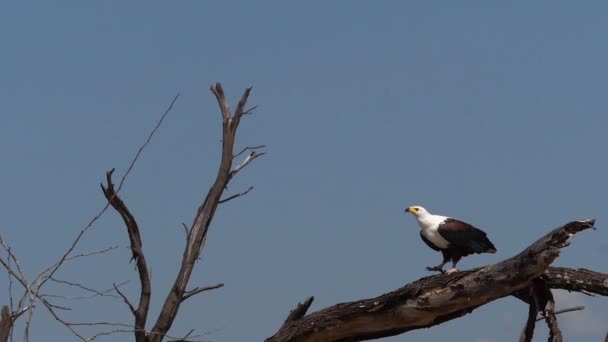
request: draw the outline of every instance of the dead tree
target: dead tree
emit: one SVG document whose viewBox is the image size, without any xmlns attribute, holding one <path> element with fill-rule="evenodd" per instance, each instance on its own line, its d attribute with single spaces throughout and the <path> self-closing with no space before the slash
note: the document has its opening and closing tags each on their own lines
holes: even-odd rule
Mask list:
<svg viewBox="0 0 608 342">
<path fill-rule="evenodd" d="M 233 115 L 221 85 L 219 82 L 211 87 L 211 91 L 215 96 L 221 111 L 223 124 L 222 155 L 217 177 L 215 181 L 198 210 L 193 223 L 187 230 L 187 241 L 181 264 L 173 286 L 169 292 L 162 308 L 151 331 L 147 332 L 145 328 L 147 319 L 151 294 L 149 273 L 144 253 L 138 226 L 133 216 L 115 191 L 111 180 L 113 169 L 107 173 L 107 185 L 102 187 L 105 196 L 114 209 L 120 214 L 124 221 L 131 245 L 132 257 L 136 262 L 140 280 L 141 290 L 139 301 L 137 308 L 117 289 L 134 316 L 135 324 L 135 342 L 160 342 L 167 333 L 175 319 L 181 304 L 190 297 L 205 291 L 221 287 L 222 284 L 204 287 L 197 287 L 187 290 L 187 286 L 195 264 L 204 247 L 208 231 L 218 205 L 246 194 L 250 191 L 252 187 L 240 193 L 232 195 L 224 199 L 221 198 L 231 179 L 251 162 L 265 153 L 256 151 L 264 146 L 245 147 L 240 153 L 234 153 L 234 145 L 238 127 L 242 117 L 252 111 L 245 107 L 252 88 L 247 88 L 243 94 Z M 234 159 L 247 151 L 251 151 L 238 166 L 233 166 Z"/>
<path fill-rule="evenodd" d="M 529 315 L 521 341 L 531 341 L 538 312 L 546 321 L 550 330 L 550 341 L 562 341 L 554 310 L 554 301 L 550 289 L 560 289 L 608 296 L 608 275 L 583 269 L 548 267 L 559 255 L 559 250 L 569 245 L 569 238 L 579 232 L 593 227 L 595 220 L 582 220 L 568 223 L 548 233 L 517 255 L 498 263 L 480 268 L 455 273 L 425 277 L 394 291 L 373 298 L 338 304 L 307 315 L 306 311 L 313 301 L 313 296 L 295 308 L 276 333 L 268 338 L 266 342 L 347 341 L 362 341 L 401 334 L 412 330 L 431 327 L 466 315 L 479 307 L 502 297 L 515 296 L 529 304 Z"/>
<path fill-rule="evenodd" d="M 210 88 L 219 105 L 222 121 L 222 152 L 217 177 L 201 204 L 190 227 L 184 226 L 187 233 L 187 241 L 182 260 L 173 286 L 166 296 L 162 308 L 151 329 L 146 328 L 150 304 L 152 297 L 150 274 L 142 242 L 140 229 L 135 218 L 119 195 L 125 181 L 141 154 L 173 107 L 179 95 L 175 97 L 134 157 L 117 186 L 112 182 L 113 169 L 106 173 L 106 184 L 101 184 L 102 190 L 108 202 L 100 211 L 78 234 L 61 258 L 29 281 L 22 271 L 18 260 L 7 243 L 0 236 L 0 244 L 7 253 L 7 258 L 0 257 L 0 263 L 8 271 L 10 307 L 6 305 L 2 307 L 0 323 L 0 342 L 6 342 L 12 335 L 15 321 L 22 315 L 27 314 L 24 332 L 24 341 L 28 341 L 31 318 L 36 303 L 42 303 L 54 318 L 68 329 L 81 341 L 92 341 L 98 337 L 118 333 L 133 333 L 136 342 L 161 342 L 166 336 L 176 340 L 184 340 L 194 337 L 191 330 L 185 337 L 177 338 L 167 335 L 175 319 L 182 303 L 196 294 L 222 287 L 222 284 L 200 287 L 187 288 L 195 264 L 204 248 L 209 228 L 217 208 L 221 204 L 245 195 L 250 192 L 253 188 L 221 198 L 231 179 L 256 159 L 266 153 L 258 151 L 266 146 L 248 146 L 235 153 L 234 148 L 239 123 L 244 116 L 252 113 L 255 107 L 247 108 L 247 103 L 252 87 L 246 88 L 233 113 L 220 82 Z M 101 291 L 73 282 L 56 278 L 55 274 L 69 260 L 108 252 L 118 247 L 113 246 L 90 252 L 75 254 L 75 248 L 86 234 L 110 206 L 123 218 L 129 240 L 132 256 L 138 271 L 140 287 L 139 299 L 136 305 L 119 289 L 123 284 L 114 284 L 111 289 Z M 133 316 L 133 324 L 105 322 L 70 322 L 63 319 L 57 310 L 68 309 L 49 302 L 48 295 L 43 292 L 43 285 L 48 282 L 76 286 L 92 293 L 92 296 L 110 296 L 118 298 L 124 302 Z M 90 337 L 83 336 L 78 330 L 78 326 L 111 326 L 111 330 L 102 331 Z M 14 280 L 23 288 L 24 293 L 14 307 L 12 289 Z M 234 160 L 245 154 L 241 162 L 235 165 Z"/>
</svg>

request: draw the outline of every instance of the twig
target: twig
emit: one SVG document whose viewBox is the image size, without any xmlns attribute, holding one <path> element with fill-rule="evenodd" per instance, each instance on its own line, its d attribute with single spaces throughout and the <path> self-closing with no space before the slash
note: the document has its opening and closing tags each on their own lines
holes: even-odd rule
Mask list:
<svg viewBox="0 0 608 342">
<path fill-rule="evenodd" d="M 104 336 L 106 336 L 118 333 L 133 333 L 137 330 L 125 329 L 114 329 L 110 331 L 101 332 L 94 335 L 86 341 L 93 341 L 99 337 Z M 170 339 L 170 341 L 178 342 L 183 340 L 183 338 L 173 336 L 166 334 L 163 336 L 166 337 Z M 203 336 L 209 335 L 209 333 L 202 333 L 204 334 L 199 334 L 190 336 L 191 338 L 195 338 Z M 148 332 L 148 334 L 153 335 L 158 335 L 158 333 L 152 332 Z M 192 340 L 190 341 L 194 342 L 196 341 Z"/>
<path fill-rule="evenodd" d="M 53 276 L 66 261 L 79 257 L 103 253 L 115 248 L 111 247 L 98 251 L 86 253 L 82 253 L 78 255 L 70 255 L 74 250 L 84 235 L 99 219 L 107 210 L 110 205 L 109 201 L 80 231 L 58 261 L 37 275 L 30 286 L 24 276 L 20 276 L 10 267 L 11 266 L 0 257 L 0 262 L 7 270 L 26 290 L 26 292 L 18 304 L 20 309 L 25 298 L 29 299 L 29 306 L 21 311 L 18 315 L 22 315 L 27 309 L 28 315 L 25 325 L 24 338 L 27 342 L 29 338 L 29 329 L 35 305 L 37 299 L 41 301 L 59 322 L 60 318 L 55 313 L 53 309 L 59 307 L 46 301 L 40 294 L 42 288 Z M 161 116 L 159 121 L 148 135 L 146 141 L 138 150 L 133 159 L 132 159 L 115 192 L 116 194 L 120 191 L 138 159 L 162 124 L 165 118 L 172 109 L 179 96 L 179 94 L 174 97 L 169 106 Z M 68 326 L 71 331 L 82 340 L 85 341 L 84 337 Z M 13 260 L 17 266 L 19 274 L 23 274 L 22 273 L 14 255 Z M 35 291 L 31 290 L 35 283 Z M 11 258 L 12 252 L 9 252 L 9 258 Z"/>
<path fill-rule="evenodd" d="M 114 283 L 113 285 L 115 290 L 122 298 L 125 304 L 127 304 L 131 312 L 135 315 L 136 311 L 135 309 L 128 299 L 119 289 Z"/>
<path fill-rule="evenodd" d="M 259 145 L 257 146 L 248 146 L 244 148 L 238 153 L 233 156 L 233 158 L 237 158 L 238 157 L 245 152 L 251 150 L 255 150 L 259 149 L 264 148 L 267 146 L 265 145 Z"/>
<path fill-rule="evenodd" d="M 184 230 L 186 238 L 187 238 L 189 233 L 189 229 L 186 224 L 182 222 L 182 224 L 181 224 Z"/>
<path fill-rule="evenodd" d="M 251 186 L 246 190 L 244 191 L 230 196 L 226 198 L 219 201 L 218 204 L 221 204 L 229 201 L 236 198 L 243 196 L 247 194 L 252 190 L 253 190 L 253 186 Z"/>
<path fill-rule="evenodd" d="M 13 317 L 13 321 L 16 321 L 19 317 L 30 309 L 30 307 L 28 306 L 24 306 L 26 307 L 20 308 L 16 313 L 15 311 L 12 315 Z"/>
<path fill-rule="evenodd" d="M 222 287 L 225 285 L 222 283 L 214 285 L 200 288 L 199 287 L 195 287 L 195 288 L 189 291 L 185 291 L 183 296 L 182 297 L 181 301 L 184 301 L 193 296 L 199 293 L 206 291 L 217 289 Z"/>
<path fill-rule="evenodd" d="M 18 260 L 12 251 L 11 247 L 0 237 L 0 243 L 7 252 L 8 256 L 8 261 L 7 259 L 6 266 L 4 261 L 2 261 L 2 263 L 10 274 L 11 273 L 10 260 L 12 259 L 14 263 L 17 268 L 17 271 L 23 283 L 27 283 L 25 274 L 24 273 L 22 269 Z M 18 278 L 14 272 L 12 272 L 14 277 Z"/>
<path fill-rule="evenodd" d="M 108 252 L 118 248 L 118 246 L 110 246 L 105 248 L 88 252 L 84 252 L 66 257 L 64 261 L 69 261 L 77 258 L 91 256 Z M 58 261 L 49 266 L 44 270 L 37 275 L 34 279 L 34 281 L 37 281 L 43 278 L 45 274 L 53 269 L 58 265 L 60 261 Z M 45 277 L 45 281 L 47 278 L 49 277 Z"/>
<path fill-rule="evenodd" d="M 111 204 L 108 201 L 104 206 L 89 222 L 79 233 L 73 241 L 71 245 L 52 269 L 48 277 L 41 282 L 38 287 L 36 292 L 36 296 L 48 279 L 54 275 L 76 247 L 82 237 L 107 210 Z M 166 116 L 169 114 L 180 95 L 178 93 L 171 102 L 169 106 L 161 116 L 161 117 L 156 125 L 149 134 L 145 142 L 138 150 L 135 156 L 131 161 L 116 190 L 115 193 L 118 194 L 122 188 L 127 178 L 141 154 L 148 145 L 155 134 L 162 124 Z"/>
<path fill-rule="evenodd" d="M 230 177 L 232 177 L 241 170 L 254 160 L 259 157 L 264 155 L 267 153 L 263 152 L 259 153 L 255 151 L 252 151 L 243 161 L 230 172 Z"/>
<path fill-rule="evenodd" d="M 7 341 L 9 337 L 11 342 L 13 341 L 13 327 L 14 321 L 18 317 L 12 317 L 14 310 L 14 302 L 13 289 L 13 278 L 10 272 L 7 271 L 9 284 L 8 283 L 9 303 L 10 306 L 8 312 L 8 317 L 5 313 L 5 306 L 2 307 L 0 326 L 0 341 L 5 342 Z M 10 268 L 10 257 L 11 253 L 10 248 L 7 252 L 8 256 L 8 264 Z"/>
<path fill-rule="evenodd" d="M 54 304 L 51 303 L 47 301 L 47 304 L 52 308 L 68 311 L 71 311 L 72 309 L 68 307 L 61 306 Z"/>
<path fill-rule="evenodd" d="M 255 109 L 257 109 L 257 106 L 254 106 L 244 111 L 242 115 L 245 116 L 243 115 L 248 115 L 252 114 Z"/>
<path fill-rule="evenodd" d="M 195 330 L 196 329 L 191 329 L 187 334 L 182 337 L 181 337 L 179 341 L 186 341 L 186 339 L 190 337 L 190 336 Z"/>
<path fill-rule="evenodd" d="M 72 297 L 56 295 L 44 294 L 40 296 L 45 297 L 51 297 L 67 299 L 85 299 L 92 298 L 100 296 L 104 296 L 118 298 L 116 295 L 107 294 L 113 291 L 113 288 L 107 290 L 101 291 L 90 288 L 83 285 L 79 283 L 70 282 L 65 280 L 61 280 L 54 278 L 50 279 L 57 283 L 71 286 L 79 288 L 85 291 L 93 293 L 93 295 L 89 296 Z M 118 287 L 123 286 L 129 282 L 126 281 L 119 284 Z"/>
<path fill-rule="evenodd" d="M 553 313 L 556 315 L 569 312 L 584 310 L 585 308 L 585 306 L 574 306 L 576 307 L 572 307 L 558 310 Z M 544 317 L 538 317 L 536 320 L 536 322 L 538 322 L 544 319 Z"/>
</svg>

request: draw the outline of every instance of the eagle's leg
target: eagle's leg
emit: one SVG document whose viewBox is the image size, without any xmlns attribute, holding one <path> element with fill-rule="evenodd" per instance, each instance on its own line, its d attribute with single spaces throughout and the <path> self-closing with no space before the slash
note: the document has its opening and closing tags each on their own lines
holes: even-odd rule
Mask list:
<svg viewBox="0 0 608 342">
<path fill-rule="evenodd" d="M 447 251 L 443 250 L 442 249 L 443 259 L 442 263 L 436 266 L 431 267 L 427 267 L 425 268 L 429 271 L 437 271 L 441 273 L 445 273 L 445 271 L 443 269 L 444 265 L 449 262 L 451 258 L 450 255 L 448 255 Z"/>
<path fill-rule="evenodd" d="M 445 273 L 450 274 L 457 272 L 458 272 L 458 269 L 456 267 L 456 265 L 461 258 L 463 256 L 459 255 L 454 255 L 452 258 L 452 268 Z"/>
</svg>

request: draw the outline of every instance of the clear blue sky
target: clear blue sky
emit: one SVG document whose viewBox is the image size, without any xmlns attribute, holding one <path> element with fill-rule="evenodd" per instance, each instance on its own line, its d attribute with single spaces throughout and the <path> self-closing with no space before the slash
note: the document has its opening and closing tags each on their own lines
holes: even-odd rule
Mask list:
<svg viewBox="0 0 608 342">
<path fill-rule="evenodd" d="M 311 294 L 317 298 L 312 311 L 339 302 L 375 296 L 427 275 L 423 267 L 440 262 L 440 256 L 421 243 L 415 221 L 402 212 L 407 205 L 420 204 L 437 213 L 458 217 L 487 230 L 499 253 L 465 258 L 459 267 L 470 268 L 510 257 L 553 227 L 574 219 L 596 217 L 600 230 L 579 235 L 555 264 L 608 272 L 606 128 L 608 124 L 606 83 L 608 79 L 607 4 L 598 0 L 575 4 L 566 1 L 524 2 L 365 2 L 359 1 L 290 3 L 282 2 L 61 2 L 0 4 L 0 101 L 2 105 L 0 151 L 3 160 L 0 232 L 11 243 L 30 277 L 60 256 L 77 232 L 105 202 L 98 185 L 107 170 L 115 166 L 119 176 L 166 106 L 177 92 L 183 95 L 128 180 L 122 196 L 139 220 L 153 280 L 152 323 L 174 278 L 185 240 L 180 222 L 190 222 L 217 171 L 220 143 L 220 117 L 208 85 L 220 80 L 234 102 L 246 86 L 254 85 L 251 101 L 259 109 L 242 124 L 238 144 L 267 144 L 269 154 L 240 174 L 228 190 L 236 192 L 254 184 L 255 190 L 246 197 L 221 207 L 212 226 L 206 250 L 191 281 L 192 287 L 225 282 L 225 288 L 190 299 L 183 307 L 171 332 L 178 336 L 193 328 L 211 332 L 212 341 L 259 341 L 272 334 L 295 304 Z M 106 289 L 114 282 L 132 280 L 125 290 L 134 301 L 138 290 L 137 274 L 129 259 L 127 235 L 115 212 L 107 214 L 79 247 L 83 251 L 118 244 L 121 248 L 108 256 L 72 262 L 58 276 Z M 512 341 L 518 337 L 528 308 L 509 297 L 478 309 L 472 314 L 432 329 L 416 331 L 387 341 L 435 341 L 447 336 L 459 341 L 488 342 Z M 560 316 L 567 340 L 596 341 L 606 333 L 608 318 L 607 300 L 558 293 L 558 306 L 585 303 L 587 310 Z M 131 322 L 126 307 L 117 299 L 75 303 L 67 318 Z M 34 341 L 68 341 L 73 338 L 39 307 L 32 327 Z M 7 303 L 6 279 L 0 283 L 0 302 Z M 105 341 L 131 341 L 131 334 L 113 337 Z"/>
</svg>

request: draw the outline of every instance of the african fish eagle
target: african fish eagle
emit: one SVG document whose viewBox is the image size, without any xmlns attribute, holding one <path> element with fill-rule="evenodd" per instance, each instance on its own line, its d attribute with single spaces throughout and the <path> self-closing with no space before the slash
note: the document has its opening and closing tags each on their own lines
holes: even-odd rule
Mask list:
<svg viewBox="0 0 608 342">
<path fill-rule="evenodd" d="M 443 252 L 443 260 L 441 264 L 433 267 L 426 267 L 430 271 L 438 271 L 444 273 L 443 266 L 451 259 L 453 267 L 447 273 L 457 272 L 456 265 L 461 258 L 470 254 L 491 253 L 496 253 L 496 248 L 488 238 L 485 232 L 471 225 L 453 218 L 449 217 L 431 214 L 424 208 L 420 206 L 410 206 L 404 211 L 414 215 L 421 229 L 420 234 L 421 238 L 428 246 L 434 250 Z"/>
</svg>

